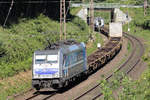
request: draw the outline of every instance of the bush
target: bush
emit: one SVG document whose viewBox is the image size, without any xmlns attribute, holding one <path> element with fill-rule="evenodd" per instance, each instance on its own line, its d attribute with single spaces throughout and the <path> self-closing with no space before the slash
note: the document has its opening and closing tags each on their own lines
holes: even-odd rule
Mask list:
<svg viewBox="0 0 150 100">
<path fill-rule="evenodd" d="M 0 28 L 0 58 L 1 56 L 0 63 L 0 76 L 1 78 L 5 77 L 12 76 L 17 73 L 24 70 L 25 71 L 29 69 L 30 69 L 32 55 L 35 50 L 40 49 L 44 49 L 48 44 L 47 40 L 48 41 L 51 43 L 53 43 L 59 40 L 59 32 L 60 26 L 59 22 L 55 21 L 52 20 L 42 14 L 35 19 L 24 19 L 26 18 L 20 19 L 18 24 L 15 24 L 5 29 L 1 27 Z M 70 22 L 67 23 L 67 39 L 71 39 L 70 38 L 77 40 L 79 42 L 83 41 L 83 42 L 87 43 L 89 34 L 88 28 L 89 28 L 86 23 L 79 18 L 78 17 L 74 17 L 74 19 Z"/>
<path fill-rule="evenodd" d="M 129 10 L 129 14 L 132 18 L 132 20 L 129 25 L 129 26 L 131 30 L 130 32 L 131 34 L 141 38 L 143 38 L 145 46 L 145 52 L 143 57 L 144 62 L 147 62 L 148 66 L 148 67 L 144 73 L 142 75 L 139 80 L 132 80 L 131 78 L 124 75 L 123 74 L 123 79 L 122 81 L 118 81 L 118 79 L 119 75 L 115 74 L 115 78 L 110 82 L 106 84 L 106 82 L 104 79 L 102 82 L 103 85 L 102 89 L 104 92 L 104 98 L 107 98 L 107 100 L 111 100 L 109 99 L 116 100 L 114 99 L 123 100 L 149 100 L 150 98 L 150 63 L 149 64 L 150 58 L 150 31 L 148 27 L 149 27 L 149 22 L 147 18 L 150 17 L 150 16 L 148 13 L 147 16 L 143 17 L 143 8 L 130 8 Z M 119 91 L 116 97 L 112 93 L 112 91 Z M 127 31 L 128 25 L 125 25 L 124 27 L 124 31 Z M 126 8 L 122 8 L 122 10 L 126 12 L 127 10 Z M 143 67 L 142 65 L 141 67 Z"/>
</svg>

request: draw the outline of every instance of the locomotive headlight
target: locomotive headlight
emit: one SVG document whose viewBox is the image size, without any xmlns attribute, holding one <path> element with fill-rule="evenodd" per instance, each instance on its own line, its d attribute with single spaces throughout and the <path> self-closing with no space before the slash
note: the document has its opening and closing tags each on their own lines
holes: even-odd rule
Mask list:
<svg viewBox="0 0 150 100">
<path fill-rule="evenodd" d="M 59 73 L 57 73 L 59 72 L 55 73 L 54 77 L 55 75 L 55 77 L 59 77 Z"/>
<path fill-rule="evenodd" d="M 34 73 L 33 76 L 34 78 L 38 78 L 39 76 L 39 75 Z"/>
</svg>

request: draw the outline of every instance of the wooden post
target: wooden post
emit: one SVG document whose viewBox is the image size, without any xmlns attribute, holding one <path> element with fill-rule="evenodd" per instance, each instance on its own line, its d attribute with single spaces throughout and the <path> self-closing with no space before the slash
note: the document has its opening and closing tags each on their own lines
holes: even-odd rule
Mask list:
<svg viewBox="0 0 150 100">
<path fill-rule="evenodd" d="M 147 6 L 147 0 L 144 0 L 144 16 L 146 16 L 146 12 Z"/>
<path fill-rule="evenodd" d="M 92 32 L 94 32 L 94 9 L 93 0 L 91 0 L 90 3 L 90 27 L 92 28 Z"/>
</svg>

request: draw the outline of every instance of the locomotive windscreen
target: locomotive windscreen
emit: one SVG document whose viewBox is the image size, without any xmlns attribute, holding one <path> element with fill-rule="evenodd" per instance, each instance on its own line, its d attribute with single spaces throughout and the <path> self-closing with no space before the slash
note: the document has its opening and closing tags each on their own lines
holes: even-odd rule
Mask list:
<svg viewBox="0 0 150 100">
<path fill-rule="evenodd" d="M 48 63 L 57 63 L 58 61 L 58 55 L 36 55 L 35 58 L 35 64 L 39 64 Z"/>
<path fill-rule="evenodd" d="M 46 55 L 36 55 L 35 58 L 35 64 L 40 64 L 45 63 L 46 59 Z"/>
<path fill-rule="evenodd" d="M 57 63 L 58 61 L 58 55 L 48 55 L 47 58 L 47 62 L 50 63 Z"/>
<path fill-rule="evenodd" d="M 39 53 L 35 53 L 34 59 L 35 63 L 33 63 L 33 78 L 55 78 L 59 77 L 59 67 L 58 54 L 50 52 L 37 52 Z"/>
</svg>

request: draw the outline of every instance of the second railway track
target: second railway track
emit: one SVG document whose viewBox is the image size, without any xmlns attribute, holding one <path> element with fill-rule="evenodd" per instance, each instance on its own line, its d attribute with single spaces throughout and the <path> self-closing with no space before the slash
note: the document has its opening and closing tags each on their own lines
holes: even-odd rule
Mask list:
<svg viewBox="0 0 150 100">
<path fill-rule="evenodd" d="M 122 37 L 111 37 L 108 42 L 105 46 L 99 49 L 95 52 L 89 56 L 88 56 L 87 60 L 88 64 L 87 63 L 88 68 L 87 72 L 87 76 L 91 75 L 92 73 L 96 71 L 100 68 L 105 64 L 111 60 L 120 50 L 122 45 Z M 50 93 L 50 96 L 44 96 L 44 95 L 40 93 L 34 94 L 34 90 L 32 94 L 32 96 L 30 93 L 30 97 L 26 98 L 26 100 L 35 100 L 39 99 L 41 100 L 45 100 L 51 97 L 54 95 L 57 93 L 55 93 L 53 94 L 52 92 L 52 96 L 51 95 Z"/>
<path fill-rule="evenodd" d="M 132 51 L 130 55 L 124 63 L 120 65 L 116 71 L 118 71 L 122 72 L 127 75 L 128 74 L 132 71 L 132 68 L 133 70 L 135 66 L 139 63 L 144 52 L 144 47 L 142 43 L 141 44 L 140 40 L 133 36 L 129 34 L 125 33 L 124 32 L 124 37 L 128 39 L 131 43 L 132 47 Z M 97 84 L 94 86 L 93 87 L 82 94 L 72 100 L 85 100 L 86 96 L 93 92 L 95 93 L 97 93 L 95 92 L 99 90 L 100 91 L 100 85 L 101 84 Z M 96 95 L 92 97 L 88 100 L 95 100 L 102 96 L 103 94 L 100 92 L 96 94 L 94 94 Z M 107 77 L 105 79 L 108 81 L 113 75 L 113 73 L 111 74 Z"/>
<path fill-rule="evenodd" d="M 119 53 L 119 51 L 121 47 L 121 38 L 110 38 L 109 42 L 106 44 L 105 48 L 103 48 L 101 49 L 101 53 L 100 53 L 97 51 L 92 55 L 88 57 L 88 66 L 91 67 L 92 65 L 92 69 L 89 70 L 93 70 L 97 69 L 97 67 L 104 64 L 114 57 L 115 56 L 118 51 Z M 140 60 L 141 56 L 143 55 L 144 49 L 143 45 L 138 39 L 133 36 L 128 34 L 124 34 L 124 37 L 128 39 L 131 43 L 133 48 L 131 55 L 128 58 L 117 70 L 118 72 L 119 70 L 127 74 L 137 65 Z M 39 92 L 34 94 L 35 91 L 33 91 L 32 95 L 28 96 L 29 97 L 24 99 L 29 100 L 46 100 L 52 98 L 53 96 L 57 94 L 57 92 L 47 92 L 46 95 L 43 93 Z M 75 98 L 73 99 L 76 100 L 80 99 L 84 100 L 83 98 L 91 92 L 96 91 L 94 90 L 101 86 L 99 85 L 101 84 L 98 84 L 96 85 L 87 91 Z M 97 93 L 99 94 L 95 94 L 94 98 L 93 96 L 92 99 L 94 100 L 98 98 L 103 94 L 101 93 Z M 113 75 L 113 73 L 109 75 L 106 79 L 107 80 L 109 80 Z M 99 59 L 95 60 L 93 59 L 97 58 Z M 109 45 L 112 43 L 114 45 Z M 101 58 L 98 58 L 99 56 Z"/>
</svg>

